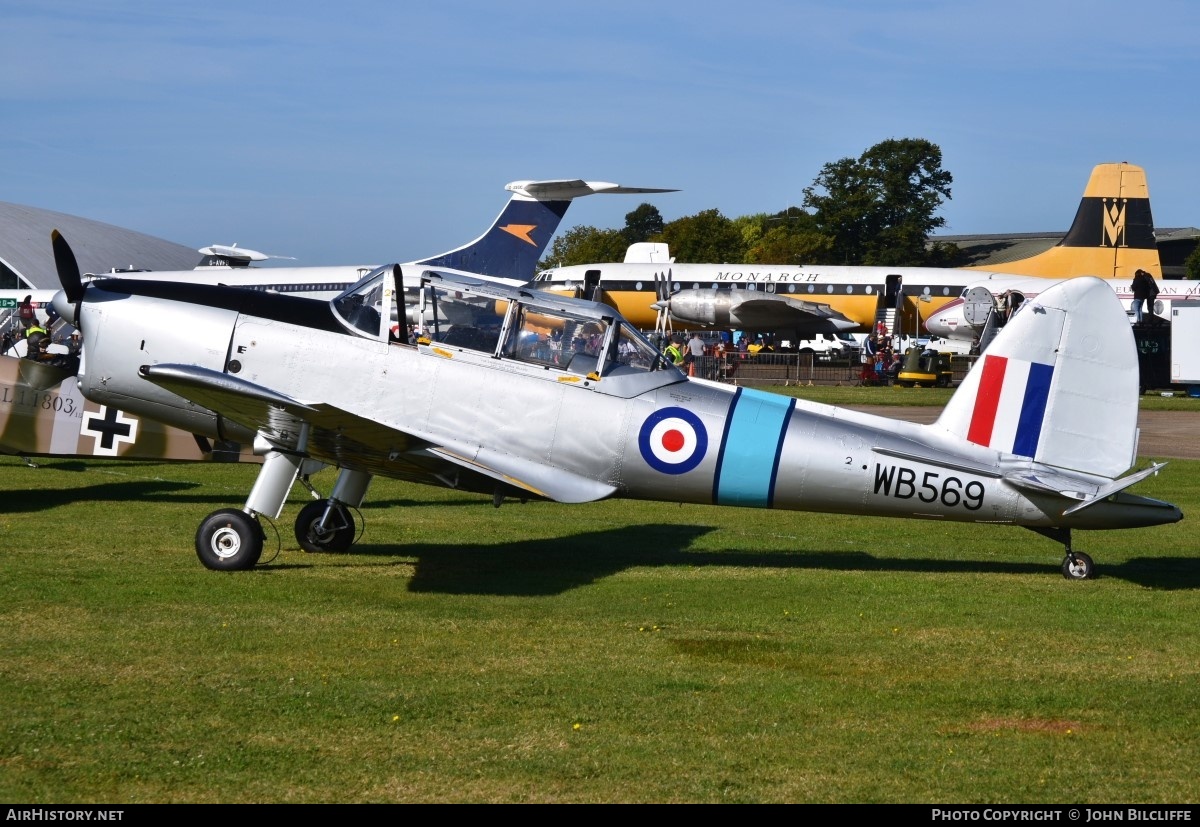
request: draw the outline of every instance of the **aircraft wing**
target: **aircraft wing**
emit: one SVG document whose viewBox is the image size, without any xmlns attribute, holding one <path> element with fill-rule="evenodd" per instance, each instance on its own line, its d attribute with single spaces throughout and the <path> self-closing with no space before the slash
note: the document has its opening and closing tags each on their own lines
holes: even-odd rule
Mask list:
<svg viewBox="0 0 1200 827">
<path fill-rule="evenodd" d="M 615 494 L 615 486 L 463 441 L 435 439 L 422 429 L 401 429 L 363 417 L 330 404 L 302 402 L 240 378 L 196 366 L 178 365 L 143 366 L 140 374 L 149 381 L 286 446 L 293 445 L 302 424 L 309 425 L 307 453 L 320 461 L 383 476 L 493 494 L 499 482 L 535 497 L 573 503 L 594 501 Z"/>
<path fill-rule="evenodd" d="M 742 326 L 758 328 L 776 327 L 780 328 L 815 329 L 829 324 L 840 329 L 852 329 L 858 327 L 857 323 L 835 310 L 829 305 L 781 295 L 762 293 L 745 298 L 730 310 Z"/>
</svg>

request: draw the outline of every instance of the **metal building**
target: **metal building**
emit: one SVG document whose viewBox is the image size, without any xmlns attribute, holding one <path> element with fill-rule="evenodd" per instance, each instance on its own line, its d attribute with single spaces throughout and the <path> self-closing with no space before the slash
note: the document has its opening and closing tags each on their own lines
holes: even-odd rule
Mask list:
<svg viewBox="0 0 1200 827">
<path fill-rule="evenodd" d="M 185 270 L 195 268 L 202 258 L 195 249 L 147 235 L 100 222 L 39 208 L 0 202 L 0 289 L 57 289 L 59 283 L 51 245 L 51 230 L 58 229 L 68 239 L 82 271 L 86 273 L 104 273 L 116 269 Z"/>
</svg>

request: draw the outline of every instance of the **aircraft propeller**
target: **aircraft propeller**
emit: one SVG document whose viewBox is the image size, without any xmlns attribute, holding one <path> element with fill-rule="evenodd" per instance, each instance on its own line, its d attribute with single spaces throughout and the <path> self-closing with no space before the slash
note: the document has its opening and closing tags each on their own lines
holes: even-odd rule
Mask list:
<svg viewBox="0 0 1200 827">
<path fill-rule="evenodd" d="M 667 273 L 654 273 L 656 300 L 653 305 L 656 312 L 655 330 L 661 341 L 670 335 L 672 331 L 670 307 L 672 273 L 669 268 Z"/>
<path fill-rule="evenodd" d="M 52 241 L 55 263 L 60 283 L 70 302 L 75 303 L 82 297 L 83 289 L 80 271 L 75 257 L 69 245 L 61 233 L 56 228 L 52 233 Z"/>
<path fill-rule="evenodd" d="M 84 287 L 77 261 L 67 241 L 58 230 L 54 228 L 51 235 L 55 264 L 63 294 L 66 300 L 66 306 L 61 306 L 56 295 L 55 308 L 60 316 L 73 325 L 77 325 L 78 306 L 83 297 Z"/>
</svg>

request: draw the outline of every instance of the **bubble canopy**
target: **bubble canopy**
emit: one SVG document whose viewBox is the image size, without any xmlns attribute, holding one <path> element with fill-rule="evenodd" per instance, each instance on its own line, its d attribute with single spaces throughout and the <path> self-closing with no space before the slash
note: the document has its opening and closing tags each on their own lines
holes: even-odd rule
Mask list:
<svg viewBox="0 0 1200 827">
<path fill-rule="evenodd" d="M 593 382 L 615 386 L 631 383 L 607 381 L 642 373 L 644 380 L 634 383 L 643 391 L 650 374 L 655 385 L 684 380 L 683 375 L 646 338 L 608 305 L 500 284 L 462 274 L 388 265 L 376 269 L 330 302 L 338 319 L 356 334 L 407 345 L 446 347 L 588 377 Z"/>
</svg>

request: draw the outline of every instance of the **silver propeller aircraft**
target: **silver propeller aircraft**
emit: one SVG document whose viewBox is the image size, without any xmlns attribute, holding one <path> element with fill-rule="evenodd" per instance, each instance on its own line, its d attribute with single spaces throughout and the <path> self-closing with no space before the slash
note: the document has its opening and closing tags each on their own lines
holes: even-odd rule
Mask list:
<svg viewBox="0 0 1200 827">
<path fill-rule="evenodd" d="M 30 456 L 116 457 L 130 459 L 200 460 L 254 458 L 238 446 L 209 440 L 106 405 L 84 402 L 75 386 L 74 374 L 78 359 L 68 358 L 66 346 L 54 345 L 61 353 L 26 354 L 27 342 L 20 340 L 8 356 L 0 346 L 0 454 L 20 454 L 31 466 Z M 487 230 L 475 240 L 435 256 L 415 260 L 410 264 L 463 270 L 512 285 L 523 285 L 534 275 L 537 264 L 573 200 L 592 194 L 649 194 L 675 191 L 668 189 L 623 186 L 615 183 L 577 179 L 519 180 L 505 186 L 512 196 Z M 274 257 L 236 246 L 213 245 L 199 250 L 207 257 L 200 267 L 189 271 L 140 271 L 102 275 L 82 274 L 81 279 L 116 277 L 171 282 L 221 284 L 245 289 L 330 300 L 355 284 L 376 266 L 252 268 L 249 263 Z M 5 332 L 6 315 L 28 294 L 36 307 L 48 307 L 56 291 L 20 291 L 0 291 L 0 333 Z M 414 315 L 408 321 L 419 324 L 423 321 Z"/>
<path fill-rule="evenodd" d="M 211 437 L 253 443 L 264 463 L 243 507 L 214 511 L 198 527 L 195 546 L 202 564 L 216 570 L 250 569 L 259 561 L 265 537 L 258 518 L 278 519 L 303 460 L 314 459 L 341 469 L 330 498 L 305 505 L 294 523 L 296 540 L 305 551 L 345 551 L 357 538 L 352 511 L 360 506 L 375 474 L 492 495 L 497 507 L 508 498 L 580 503 L 612 497 L 1022 526 L 1065 545 L 1064 577 L 1081 580 L 1094 574 L 1092 559 L 1071 546 L 1072 530 L 1155 526 L 1183 519 L 1179 507 L 1124 490 L 1162 468 L 1157 464 L 1125 476 L 1136 460 L 1138 371 L 1131 331 L 1113 291 L 1093 277 L 1072 279 L 1043 292 L 1003 330 L 933 424 L 915 424 L 684 376 L 609 305 L 481 281 L 467 273 L 394 265 L 382 267 L 330 302 L 226 288 L 116 279 L 81 283 L 65 239 L 53 237 L 63 289 L 54 299 L 57 312 L 84 330 L 79 386 L 85 397 Z M 413 342 L 389 336 L 393 320 L 406 317 L 404 281 L 416 281 L 428 332 Z M 537 410 L 546 420 L 532 425 L 528 412 Z"/>
</svg>

